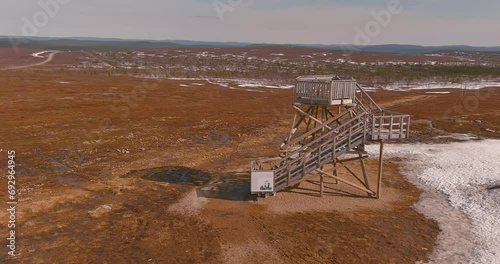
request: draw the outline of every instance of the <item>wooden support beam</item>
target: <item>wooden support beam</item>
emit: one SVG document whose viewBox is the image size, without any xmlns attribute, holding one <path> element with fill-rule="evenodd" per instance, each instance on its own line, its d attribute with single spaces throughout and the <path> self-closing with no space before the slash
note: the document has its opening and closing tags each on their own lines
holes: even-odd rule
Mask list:
<svg viewBox="0 0 500 264">
<path fill-rule="evenodd" d="M 335 117 L 327 107 L 327 111 L 328 115 L 332 117 L 332 118 L 336 118 Z M 340 114 L 340 113 L 339 112 L 339 114 Z"/>
<path fill-rule="evenodd" d="M 333 175 L 318 169 L 316 171 L 330 177 L 335 179 L 350 186 L 373 195 L 376 193 L 372 191 L 365 188 L 352 183 L 339 177 L 337 177 Z"/>
<path fill-rule="evenodd" d="M 333 168 L 333 172 L 334 172 L 336 173 L 337 171 L 338 170 L 345 167 L 345 165 L 343 164 L 339 165 L 335 164 Z M 337 175 L 335 173 L 335 175 L 336 177 Z"/>
<path fill-rule="evenodd" d="M 282 147 L 284 149 L 285 149 L 291 146 L 300 142 L 304 139 L 312 135 L 322 129 L 323 129 L 328 125 L 338 120 L 343 117 L 349 113 L 343 113 L 342 115 L 335 118 L 336 119 L 331 119 L 324 123 L 324 126 L 319 127 L 312 130 L 302 135 L 290 142 L 289 142 Z"/>
<path fill-rule="evenodd" d="M 334 167 L 333 172 L 334 177 L 335 176 L 338 177 L 338 173 L 337 169 L 338 170 L 337 166 L 337 162 L 335 159 L 333 162 Z M 338 184 L 338 180 L 335 179 L 335 184 Z"/>
<path fill-rule="evenodd" d="M 357 179 L 359 183 L 360 183 L 367 188 L 368 188 L 364 182 L 348 167 L 347 166 L 341 163 L 343 165 L 344 165 L 345 169 L 355 178 Z"/>
<path fill-rule="evenodd" d="M 337 159 L 337 162 L 342 163 L 346 162 L 355 161 L 361 159 L 365 159 L 369 157 L 367 156 L 363 156 L 360 158 L 361 157 L 357 157 L 346 159 L 341 159 L 343 160 Z"/>
<path fill-rule="evenodd" d="M 281 149 L 286 148 L 285 146 L 287 145 L 292 138 L 294 134 L 295 134 L 302 122 L 305 122 L 305 117 L 304 115 L 300 115 L 300 119 L 297 121 L 296 122 L 297 116 L 297 111 L 298 110 L 294 109 L 294 114 L 292 123 L 289 135 L 281 145 L 280 147 Z M 312 107 L 313 106 L 311 106 L 310 105 L 306 111 L 308 114 L 310 110 L 311 112 Z"/>
<path fill-rule="evenodd" d="M 365 165 L 364 159 L 361 157 L 363 157 L 361 153 L 359 153 L 360 161 L 363 175 L 365 183 L 366 188 L 369 189 L 370 189 L 370 185 L 368 180 L 367 171 Z"/>
<path fill-rule="evenodd" d="M 284 143 L 280 146 L 282 147 L 288 143 L 291 139 L 293 135 L 296 131 L 295 128 L 295 124 L 297 117 L 297 110 L 295 109 L 289 133 L 288 137 L 286 138 Z"/>
<path fill-rule="evenodd" d="M 304 119 L 305 117 L 309 117 L 314 111 L 314 106 L 311 106 L 310 111 L 305 112 L 307 113 L 307 115 L 303 115 Z M 306 131 L 308 131 L 309 130 L 312 119 L 310 118 L 308 118 L 307 122 Z M 303 114 L 303 111 L 302 112 Z"/>
<path fill-rule="evenodd" d="M 332 128 L 328 126 L 323 124 L 323 122 L 322 122 L 316 118 L 309 114 L 305 112 L 299 108 L 295 106 L 293 107 L 296 109 L 304 115 L 313 120 L 317 123 L 321 125 L 325 125 L 323 126 L 331 130 Z M 316 109 L 316 114 L 317 112 L 317 107 Z"/>
<path fill-rule="evenodd" d="M 294 127 L 294 128 L 298 128 L 302 122 L 305 122 L 305 119 L 303 115 L 301 115 L 301 117 Z M 312 107 L 311 105 L 306 111 L 308 114 L 311 111 Z"/>
</svg>

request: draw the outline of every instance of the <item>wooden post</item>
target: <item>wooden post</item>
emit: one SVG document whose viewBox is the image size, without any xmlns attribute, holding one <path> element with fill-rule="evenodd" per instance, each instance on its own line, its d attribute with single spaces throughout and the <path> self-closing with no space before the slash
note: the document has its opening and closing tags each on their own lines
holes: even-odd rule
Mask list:
<svg viewBox="0 0 500 264">
<path fill-rule="evenodd" d="M 322 199 L 324 192 L 324 177 L 323 173 L 320 173 L 320 196 Z M 321 167 L 321 170 L 323 170 L 323 167 Z"/>
<path fill-rule="evenodd" d="M 379 163 L 378 176 L 378 180 L 377 193 L 376 198 L 380 200 L 381 194 L 382 174 L 383 172 L 383 156 L 384 140 L 381 140 L 380 143 Z"/>
<path fill-rule="evenodd" d="M 337 177 L 338 177 L 337 166 L 337 161 L 336 157 L 333 158 L 335 158 L 333 162 L 334 167 L 333 170 L 333 175 Z M 337 179 L 336 178 L 334 184 L 338 184 L 339 183 Z"/>
<path fill-rule="evenodd" d="M 407 133 L 406 138 L 409 138 L 410 134 L 411 117 L 412 116 L 408 116 L 407 123 Z"/>
<path fill-rule="evenodd" d="M 310 125 L 312 120 L 310 116 L 311 116 L 311 115 L 314 111 L 314 106 L 311 106 L 308 110 L 308 111 L 304 113 L 303 111 L 298 111 L 300 112 L 303 114 L 305 120 L 306 116 L 308 118 L 306 130 L 309 130 Z M 294 108 L 298 109 L 294 106 Z"/>
<path fill-rule="evenodd" d="M 391 114 L 390 125 L 389 132 L 389 136 L 388 139 L 392 139 L 393 128 L 394 122 L 394 118 Z"/>
<path fill-rule="evenodd" d="M 321 172 L 320 174 L 320 197 L 322 198 L 324 194 L 324 176 Z M 325 106 L 323 106 L 321 110 L 321 122 L 325 123 L 327 118 L 327 107 Z M 319 160 L 320 164 L 318 165 L 321 165 L 321 144 L 318 149 Z M 324 125 L 322 129 L 322 134 L 323 134 L 325 130 Z M 321 170 L 323 170 L 324 166 L 320 166 Z"/>
<path fill-rule="evenodd" d="M 297 118 L 297 115 L 298 113 L 296 109 L 294 109 L 294 113 L 291 126 L 288 137 L 286 138 L 284 143 L 280 146 L 282 147 L 288 143 L 289 143 L 295 131 L 294 130 Z"/>
<path fill-rule="evenodd" d="M 367 174 L 366 166 L 365 165 L 363 156 L 362 152 L 359 152 L 359 156 L 362 170 L 363 176 L 364 177 L 365 187 L 368 189 L 370 189 L 370 186 Z"/>
<path fill-rule="evenodd" d="M 405 117 L 400 117 L 400 128 L 399 139 L 401 139 L 406 138 L 403 135 L 403 130 L 405 121 Z"/>
<path fill-rule="evenodd" d="M 313 118 L 314 122 L 315 120 L 316 122 L 314 126 L 315 128 L 318 127 L 318 123 L 321 123 L 318 118 L 319 106 L 315 106 L 315 112 L 313 117 L 310 118 Z"/>
</svg>

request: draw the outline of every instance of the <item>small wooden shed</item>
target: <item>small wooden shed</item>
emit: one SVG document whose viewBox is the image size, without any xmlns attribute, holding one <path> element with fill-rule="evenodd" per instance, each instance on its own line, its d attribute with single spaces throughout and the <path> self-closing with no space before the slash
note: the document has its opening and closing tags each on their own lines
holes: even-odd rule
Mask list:
<svg viewBox="0 0 500 264">
<path fill-rule="evenodd" d="M 296 79 L 295 96 L 295 102 L 299 103 L 315 105 L 344 105 L 353 103 L 356 95 L 356 81 L 353 79 L 343 79 L 336 75 L 316 75 L 312 76 L 301 76 Z"/>
</svg>

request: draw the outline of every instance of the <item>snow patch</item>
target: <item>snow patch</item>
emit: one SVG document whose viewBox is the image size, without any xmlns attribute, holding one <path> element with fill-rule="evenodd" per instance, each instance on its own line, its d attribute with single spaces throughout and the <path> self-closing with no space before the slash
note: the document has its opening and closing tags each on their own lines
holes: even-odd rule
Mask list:
<svg viewBox="0 0 500 264">
<path fill-rule="evenodd" d="M 416 90 L 433 89 L 467 89 L 474 90 L 481 89 L 489 87 L 500 87 L 500 80 L 483 80 L 485 81 L 470 82 L 464 83 L 442 82 L 435 82 L 423 83 L 409 84 L 397 83 L 381 87 L 385 90 L 404 91 Z"/>
<path fill-rule="evenodd" d="M 32 53 L 31 56 L 37 58 L 44 58 L 46 57 L 42 56 L 42 54 L 47 53 L 58 52 L 55 50 L 48 50 L 46 51 L 39 52 L 35 53 Z"/>
<path fill-rule="evenodd" d="M 244 84 L 239 84 L 238 87 L 249 88 L 254 88 L 259 87 L 263 88 L 280 89 L 289 89 L 294 87 L 294 85 L 283 85 L 279 86 L 275 85 L 269 85 L 254 83 L 256 84 L 248 83 L 242 83 Z"/>
<path fill-rule="evenodd" d="M 461 134 L 456 133 L 448 135 L 434 137 L 437 139 L 441 139 L 448 138 L 463 141 L 476 140 L 479 138 L 475 135 L 471 134 Z"/>
<path fill-rule="evenodd" d="M 246 89 L 246 91 L 251 92 L 255 92 L 264 93 L 264 91 L 256 90 Z"/>
<path fill-rule="evenodd" d="M 434 192 L 444 194 L 448 200 L 448 204 L 444 205 L 437 202 L 419 207 L 427 216 L 437 220 L 441 226 L 454 225 L 461 228 L 460 235 L 452 229 L 447 229 L 447 233 L 442 233 L 437 247 L 431 258 L 434 263 L 500 263 L 500 190 L 488 190 L 488 188 L 500 184 L 500 140 L 486 140 L 447 144 L 415 144 L 387 145 L 385 153 L 389 156 L 406 158 L 404 174 L 411 181 L 418 181 Z M 467 232 L 461 232 L 469 229 L 468 223 L 456 218 L 453 214 L 437 216 L 436 213 L 449 211 L 450 208 L 460 211 L 465 214 L 470 221 L 470 237 L 460 240 L 472 243 L 472 249 L 463 243 L 454 243 L 448 236 L 469 236 Z M 367 148 L 372 155 L 378 153 L 378 146 L 372 144 Z"/>
<path fill-rule="evenodd" d="M 424 92 L 427 94 L 449 94 L 452 92 L 447 91 L 449 92 Z"/>
<path fill-rule="evenodd" d="M 203 81 L 207 79 L 193 78 L 185 78 L 175 77 L 166 78 L 169 80 L 182 80 L 197 81 Z"/>
</svg>

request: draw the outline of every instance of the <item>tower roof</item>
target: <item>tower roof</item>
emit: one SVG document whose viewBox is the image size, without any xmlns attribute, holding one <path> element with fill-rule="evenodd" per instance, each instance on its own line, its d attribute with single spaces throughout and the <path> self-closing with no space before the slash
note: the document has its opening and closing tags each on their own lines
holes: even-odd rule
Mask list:
<svg viewBox="0 0 500 264">
<path fill-rule="evenodd" d="M 330 74 L 332 75 L 308 75 L 300 76 L 295 79 L 298 81 L 319 81 L 330 82 L 334 80 L 354 80 L 351 78 L 342 78 L 335 74 Z"/>
</svg>

